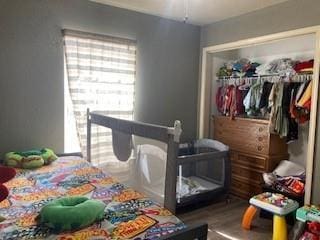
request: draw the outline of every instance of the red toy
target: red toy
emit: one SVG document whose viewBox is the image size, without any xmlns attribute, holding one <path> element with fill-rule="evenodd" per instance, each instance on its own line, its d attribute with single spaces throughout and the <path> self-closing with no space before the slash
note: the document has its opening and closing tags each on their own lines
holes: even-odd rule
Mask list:
<svg viewBox="0 0 320 240">
<path fill-rule="evenodd" d="M 6 199 L 9 193 L 9 192 L 6 186 L 5 186 L 2 184 L 12 179 L 16 175 L 16 171 L 15 169 L 10 167 L 0 166 L 0 202 Z"/>
<path fill-rule="evenodd" d="M 318 236 L 315 235 L 315 234 L 305 231 L 303 235 L 298 239 L 301 240 L 319 240 Z"/>
<path fill-rule="evenodd" d="M 316 222 L 309 222 L 308 225 L 308 230 L 312 233 L 318 235 L 316 236 L 320 236 L 320 223 Z"/>
</svg>

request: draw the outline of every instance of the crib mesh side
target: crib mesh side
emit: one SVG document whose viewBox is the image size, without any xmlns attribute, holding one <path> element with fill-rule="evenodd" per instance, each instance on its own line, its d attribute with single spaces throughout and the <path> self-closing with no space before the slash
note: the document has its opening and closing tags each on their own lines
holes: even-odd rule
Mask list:
<svg viewBox="0 0 320 240">
<path fill-rule="evenodd" d="M 228 148 L 221 148 L 217 147 L 216 142 L 213 140 L 206 139 L 205 141 L 198 140 L 197 143 L 186 145 L 185 143 L 180 149 L 180 158 L 181 160 L 177 172 L 178 177 L 177 192 L 178 201 L 184 198 L 196 195 L 201 193 L 221 190 L 226 188 L 226 175 L 228 168 Z"/>
<path fill-rule="evenodd" d="M 218 184 L 223 185 L 224 181 L 224 170 L 225 166 L 224 161 L 225 159 L 221 157 L 216 157 L 215 154 L 211 154 L 212 158 L 206 161 L 201 161 L 195 164 L 195 175 L 202 178 L 207 180 Z M 217 151 L 211 151 L 213 153 Z"/>
<path fill-rule="evenodd" d="M 131 154 L 127 161 L 123 161 L 119 160 L 119 153 L 117 157 L 117 145 L 121 143 L 121 137 L 116 143 L 114 138 L 113 140 L 111 129 L 105 128 L 104 131 L 111 132 L 108 135 L 108 144 L 101 145 L 101 150 L 103 150 L 104 154 L 92 154 L 92 158 L 91 161 L 93 162 L 102 169 L 120 182 L 134 189 L 161 204 L 164 204 L 165 178 L 166 174 L 167 144 L 152 139 L 135 136 L 132 136 Z M 92 135 L 95 135 L 95 128 L 92 128 Z M 124 146 L 124 153 L 128 150 L 126 146 Z"/>
</svg>

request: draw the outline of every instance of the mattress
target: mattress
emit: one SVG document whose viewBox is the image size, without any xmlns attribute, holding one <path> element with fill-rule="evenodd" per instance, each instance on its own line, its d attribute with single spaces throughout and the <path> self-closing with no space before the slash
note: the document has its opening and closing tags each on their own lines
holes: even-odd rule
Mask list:
<svg viewBox="0 0 320 240">
<path fill-rule="evenodd" d="M 157 239 L 168 234 L 185 228 L 186 227 L 180 220 L 158 204 L 140 193 L 116 181 L 112 176 L 78 157 L 61 157 L 50 165 L 34 170 L 25 170 L 17 169 L 17 176 L 13 179 L 5 184 L 10 191 L 9 197 L 4 201 L 0 203 L 0 215 L 7 219 L 0 223 L 0 239 L 88 239 L 134 239 L 138 240 L 147 239 Z M 104 220 L 79 231 L 64 233 L 58 235 L 53 233 L 47 228 L 36 224 L 36 217 L 43 206 L 54 199 L 64 196 L 74 196 L 81 195 L 86 196 L 92 199 L 97 199 L 102 201 L 107 205 Z"/>
</svg>

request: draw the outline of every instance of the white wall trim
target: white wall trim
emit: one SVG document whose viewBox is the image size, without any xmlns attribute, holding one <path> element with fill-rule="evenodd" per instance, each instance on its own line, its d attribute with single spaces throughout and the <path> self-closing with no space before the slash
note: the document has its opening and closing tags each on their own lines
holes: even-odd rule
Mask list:
<svg viewBox="0 0 320 240">
<path fill-rule="evenodd" d="M 320 29 L 320 25 L 319 25 L 317 26 L 316 26 L 287 31 L 263 36 L 246 39 L 236 41 L 212 46 L 204 47 L 203 50 L 204 51 L 208 53 L 220 52 L 230 50 L 258 45 L 269 43 L 275 41 L 283 40 L 284 39 L 293 37 L 298 36 L 310 34 L 316 34 L 316 32 Z"/>
</svg>

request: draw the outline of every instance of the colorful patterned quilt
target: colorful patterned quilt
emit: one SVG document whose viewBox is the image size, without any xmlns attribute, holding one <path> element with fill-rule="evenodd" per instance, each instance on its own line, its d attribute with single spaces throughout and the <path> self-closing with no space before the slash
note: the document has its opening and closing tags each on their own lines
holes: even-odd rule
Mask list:
<svg viewBox="0 0 320 240">
<path fill-rule="evenodd" d="M 76 157 L 61 157 L 49 166 L 45 166 L 35 170 L 23 170 L 19 169 L 16 177 L 5 184 L 9 188 L 10 192 L 8 199 L 0 203 L 0 215 L 7 219 L 0 223 L 0 239 L 4 240 L 9 239 L 54 239 L 67 240 L 75 239 L 79 240 L 86 239 L 96 239 L 119 240 L 124 239 L 147 240 L 159 239 L 159 237 L 182 229 L 186 227 L 179 219 L 174 216 L 167 210 L 138 192 L 121 184 L 109 175 L 101 170 L 92 166 L 88 162 Z M 43 206 L 54 199 L 63 196 L 73 196 L 75 195 L 84 195 L 90 198 L 100 200 L 106 203 L 105 216 L 104 220 L 84 229 L 74 232 L 70 232 L 57 235 L 51 233 L 49 229 L 45 227 L 37 225 L 35 218 Z"/>
</svg>

